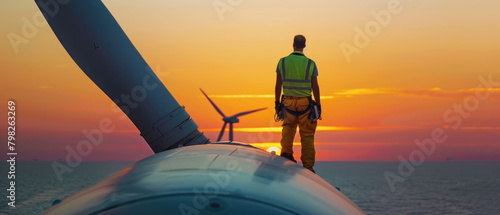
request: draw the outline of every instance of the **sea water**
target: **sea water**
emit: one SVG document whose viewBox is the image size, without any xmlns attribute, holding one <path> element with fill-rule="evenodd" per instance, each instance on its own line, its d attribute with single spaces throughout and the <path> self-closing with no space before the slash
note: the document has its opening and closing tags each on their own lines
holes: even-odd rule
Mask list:
<svg viewBox="0 0 500 215">
<path fill-rule="evenodd" d="M 400 162 L 317 162 L 315 169 L 317 174 L 336 187 L 368 214 L 500 214 L 500 162 L 426 162 L 420 166 L 416 167 L 411 175 L 404 177 L 404 181 L 396 183 L 392 192 L 384 175 L 385 172 L 392 172 L 397 175 Z M 0 187 L 3 193 L 0 208 L 0 213 L 7 214 L 38 214 L 49 208 L 54 200 L 63 199 L 83 189 L 91 186 L 110 176 L 116 172 L 133 163 L 131 162 L 83 162 L 70 173 L 62 174 L 62 181 L 59 181 L 51 166 L 51 162 L 31 161 L 33 162 L 16 162 L 16 197 L 15 208 L 8 207 L 8 185 L 9 181 L 6 176 L 8 171 L 8 164 L 4 162 L 0 164 L 0 169 L 4 174 L 0 181 Z"/>
</svg>

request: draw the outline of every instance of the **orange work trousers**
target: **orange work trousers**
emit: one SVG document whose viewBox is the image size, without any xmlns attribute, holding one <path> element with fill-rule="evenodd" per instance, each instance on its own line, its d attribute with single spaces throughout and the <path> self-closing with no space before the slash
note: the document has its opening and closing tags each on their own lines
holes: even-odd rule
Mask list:
<svg viewBox="0 0 500 215">
<path fill-rule="evenodd" d="M 301 160 L 304 167 L 311 170 L 315 163 L 315 159 L 314 136 L 316 130 L 317 124 L 317 119 L 312 123 L 308 116 L 312 109 L 307 112 L 297 117 L 290 113 L 285 111 L 282 133 L 281 145 L 282 147 L 281 153 L 286 153 L 293 154 L 293 144 L 294 138 L 296 133 L 297 125 L 299 126 L 299 131 L 301 139 Z M 309 105 L 309 99 L 306 97 L 290 97 L 286 96 L 284 100 L 284 106 L 288 109 L 294 111 L 304 111 Z"/>
</svg>

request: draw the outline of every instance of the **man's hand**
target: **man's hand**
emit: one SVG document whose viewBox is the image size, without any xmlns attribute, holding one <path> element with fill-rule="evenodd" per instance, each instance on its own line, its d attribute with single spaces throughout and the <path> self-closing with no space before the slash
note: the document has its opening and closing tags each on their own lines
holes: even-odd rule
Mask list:
<svg viewBox="0 0 500 215">
<path fill-rule="evenodd" d="M 282 109 L 281 104 L 279 101 L 275 101 L 275 110 L 277 115 L 281 110 Z"/>
<path fill-rule="evenodd" d="M 275 111 L 276 111 L 274 119 L 276 122 L 281 121 L 284 119 L 283 108 L 283 107 L 279 101 L 275 101 Z"/>
</svg>

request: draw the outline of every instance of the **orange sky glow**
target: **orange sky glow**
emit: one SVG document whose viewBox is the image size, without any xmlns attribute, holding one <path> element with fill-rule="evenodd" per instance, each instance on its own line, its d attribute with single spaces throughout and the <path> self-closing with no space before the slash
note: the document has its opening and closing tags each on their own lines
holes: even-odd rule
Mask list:
<svg viewBox="0 0 500 215">
<path fill-rule="evenodd" d="M 347 57 L 340 44 L 356 45 L 356 28 L 365 29 L 366 24 L 378 20 L 372 15 L 388 8 L 388 0 L 365 1 L 291 0 L 286 2 L 273 0 L 242 1 L 220 16 L 211 1 L 167 1 L 151 0 L 137 1 L 127 0 L 119 1 L 103 0 L 105 4 L 143 57 L 176 99 L 188 112 L 208 138 L 215 141 L 222 125 L 221 118 L 199 91 L 201 87 L 227 115 L 264 107 L 269 109 L 240 118 L 240 123 L 235 124 L 235 140 L 261 148 L 280 147 L 281 123 L 273 121 L 275 71 L 278 60 L 292 52 L 292 39 L 295 34 L 304 34 L 308 40 L 305 54 L 317 63 L 319 71 L 318 78 L 322 96 L 323 120 L 319 121 L 316 139 L 317 161 L 397 161 L 399 156 L 407 157 L 414 150 L 420 150 L 414 142 L 432 138 L 434 129 L 442 129 L 447 138 L 425 159 L 436 161 L 450 160 L 454 161 L 473 160 L 500 161 L 500 53 L 500 1 L 400 0 L 400 12 L 392 14 L 387 26 L 380 25 L 380 32 L 369 37 L 369 44 Z M 85 161 L 138 160 L 154 154 L 132 123 L 114 110 L 115 105 L 79 68 L 65 51 L 46 22 L 27 37 L 22 33 L 25 22 L 32 22 L 38 11 L 34 1 L 2 1 L 0 17 L 2 41 L 0 45 L 1 69 L 2 77 L 0 81 L 2 101 L 15 100 L 17 104 L 17 115 L 19 160 L 50 160 L 65 159 L 67 145 L 72 147 L 86 138 L 81 131 L 95 129 L 102 118 L 109 118 L 116 127 L 115 131 L 104 136 L 103 144 L 95 147 Z M 8 35 L 21 35 L 27 42 L 13 46 Z M 294 146 L 295 155 L 300 157 L 300 138 L 297 131 Z M 1 115 L 6 116 L 7 104 L 0 108 Z M 5 131 L 0 137 L 6 139 Z"/>
</svg>

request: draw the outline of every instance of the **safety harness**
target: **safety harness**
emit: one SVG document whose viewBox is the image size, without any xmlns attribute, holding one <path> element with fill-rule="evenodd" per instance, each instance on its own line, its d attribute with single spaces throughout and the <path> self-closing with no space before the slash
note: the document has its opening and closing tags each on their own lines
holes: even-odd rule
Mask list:
<svg viewBox="0 0 500 215">
<path fill-rule="evenodd" d="M 306 113 L 310 110 L 314 108 L 314 110 L 310 111 L 308 117 L 311 121 L 313 124 L 315 120 L 320 119 L 321 119 L 320 115 L 317 110 L 315 106 L 317 106 L 316 102 L 314 100 L 313 101 L 311 96 L 307 97 L 309 101 L 309 105 L 308 106 L 305 110 L 301 111 L 294 111 L 289 109 L 284 106 L 284 101 L 285 97 L 286 96 L 282 95 L 281 102 L 279 105 L 279 111 L 276 112 L 274 118 L 276 122 L 281 121 L 283 121 L 285 117 L 284 112 L 285 111 L 293 115 L 298 118 L 300 116 Z"/>
<path fill-rule="evenodd" d="M 294 111 L 289 109 L 285 107 L 286 111 L 291 114 L 297 117 L 306 113 L 311 109 L 313 105 L 313 101 L 311 96 L 307 97 L 309 101 L 309 105 L 308 106 L 305 110 L 301 111 Z"/>
</svg>

